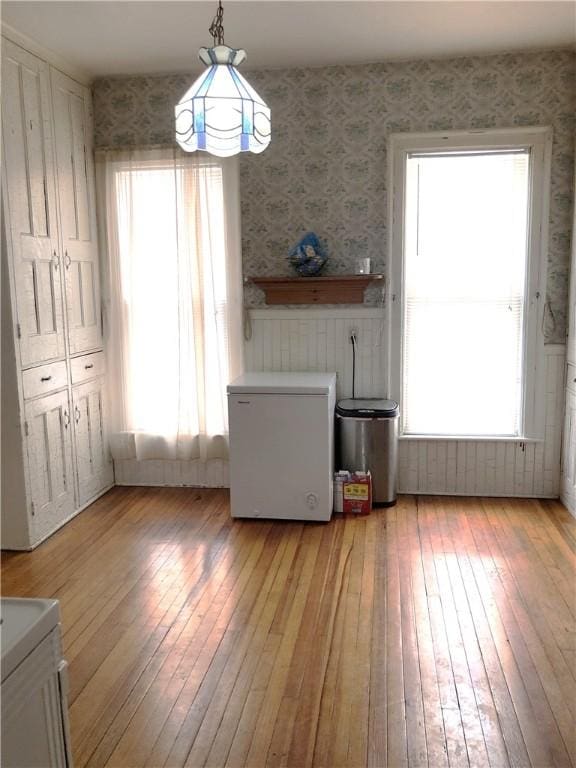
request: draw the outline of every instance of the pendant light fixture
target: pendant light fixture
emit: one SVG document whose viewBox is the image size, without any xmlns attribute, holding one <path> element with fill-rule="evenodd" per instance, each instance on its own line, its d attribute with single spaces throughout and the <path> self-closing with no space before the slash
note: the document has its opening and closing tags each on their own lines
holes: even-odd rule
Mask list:
<svg viewBox="0 0 576 768">
<path fill-rule="evenodd" d="M 259 154 L 269 145 L 271 136 L 269 107 L 235 68 L 247 58 L 244 50 L 230 48 L 224 44 L 223 11 L 221 0 L 219 1 L 217 13 L 209 29 L 214 41 L 213 48 L 200 48 L 199 58 L 208 67 L 193 84 L 175 108 L 176 124 L 176 141 L 186 151 L 204 150 L 214 155 L 224 157 L 247 151 Z"/>
</svg>

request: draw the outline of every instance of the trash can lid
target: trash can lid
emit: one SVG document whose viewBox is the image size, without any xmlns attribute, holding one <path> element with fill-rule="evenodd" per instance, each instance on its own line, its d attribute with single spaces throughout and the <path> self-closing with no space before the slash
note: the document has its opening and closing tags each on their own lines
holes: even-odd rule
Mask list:
<svg viewBox="0 0 576 768">
<path fill-rule="evenodd" d="M 354 398 L 339 400 L 336 405 L 336 413 L 341 416 L 347 417 L 368 418 L 392 418 L 398 416 L 399 412 L 399 407 L 397 402 L 393 400 L 370 398 L 362 399 Z"/>
</svg>

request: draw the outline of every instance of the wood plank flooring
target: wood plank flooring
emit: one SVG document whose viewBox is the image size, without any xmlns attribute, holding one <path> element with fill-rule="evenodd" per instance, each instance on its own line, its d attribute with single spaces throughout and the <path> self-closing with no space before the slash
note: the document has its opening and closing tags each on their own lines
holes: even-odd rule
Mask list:
<svg viewBox="0 0 576 768">
<path fill-rule="evenodd" d="M 75 766 L 229 766 L 420 768 L 576 767 L 575 572 L 576 523 L 559 503 L 547 501 L 404 496 L 394 508 L 376 511 L 366 518 L 337 518 L 328 524 L 230 520 L 227 491 L 165 488 L 115 488 L 32 553 L 3 555 L 2 594 L 51 597 L 61 600 L 64 652 L 71 666 L 70 716 Z"/>
</svg>

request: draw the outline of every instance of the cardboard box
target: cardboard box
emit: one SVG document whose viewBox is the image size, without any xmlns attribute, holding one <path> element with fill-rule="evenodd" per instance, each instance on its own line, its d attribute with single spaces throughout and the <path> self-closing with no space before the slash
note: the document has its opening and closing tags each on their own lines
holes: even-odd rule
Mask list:
<svg viewBox="0 0 576 768">
<path fill-rule="evenodd" d="M 343 510 L 344 514 L 353 514 L 366 515 L 370 513 L 372 506 L 372 486 L 370 472 L 365 473 L 352 473 L 350 479 L 343 482 Z"/>
</svg>

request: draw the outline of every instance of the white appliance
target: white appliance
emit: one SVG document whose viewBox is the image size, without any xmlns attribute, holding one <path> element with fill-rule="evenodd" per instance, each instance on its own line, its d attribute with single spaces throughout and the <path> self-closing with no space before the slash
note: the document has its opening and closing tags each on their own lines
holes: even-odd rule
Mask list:
<svg viewBox="0 0 576 768">
<path fill-rule="evenodd" d="M 334 418 L 336 373 L 263 372 L 259 373 L 246 373 L 228 386 L 230 457 L 231 512 L 233 517 L 256 517 L 297 520 L 329 521 L 332 512 L 333 494 L 332 482 L 334 463 Z"/>
<path fill-rule="evenodd" d="M 5 768 L 72 768 L 69 733 L 67 697 L 68 685 L 67 665 L 62 656 L 58 600 L 15 598 L 3 598 L 0 602 L 1 677 L 1 765 Z"/>
</svg>

